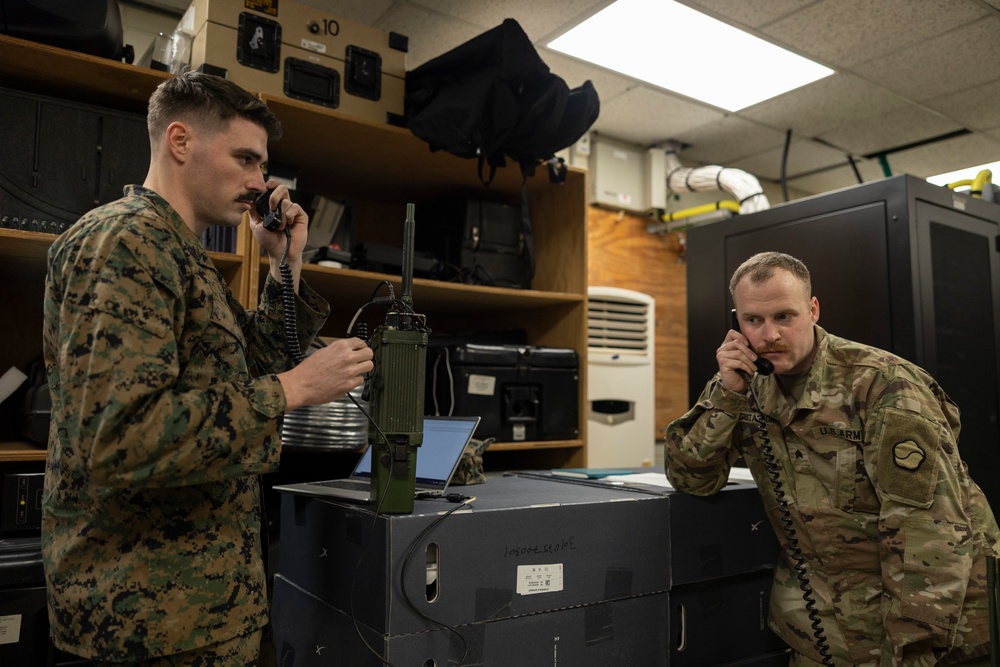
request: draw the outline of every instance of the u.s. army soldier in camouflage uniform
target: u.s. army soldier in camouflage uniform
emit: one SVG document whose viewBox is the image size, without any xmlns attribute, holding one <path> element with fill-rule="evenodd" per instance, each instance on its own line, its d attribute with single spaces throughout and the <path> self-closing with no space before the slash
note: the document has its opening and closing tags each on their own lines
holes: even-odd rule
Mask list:
<svg viewBox="0 0 1000 667">
<path fill-rule="evenodd" d="M 766 421 L 767 435 L 780 468 L 780 479 L 834 664 L 925 666 L 987 660 L 989 640 L 985 558 L 995 552 L 1000 530 L 982 491 L 971 479 L 958 451 L 959 411 L 926 371 L 890 353 L 831 335 L 818 326 L 819 302 L 812 294 L 808 270 L 798 260 L 778 253 L 761 253 L 736 270 L 730 285 L 743 333 L 730 331 L 717 352 L 719 369 L 691 410 L 668 427 L 666 476 L 677 489 L 701 496 L 716 493 L 726 482 L 731 466 L 742 455 L 757 483 L 784 556 L 775 573 L 770 610 L 770 626 L 794 651 L 793 665 L 812 665 L 821 661 L 782 525 L 779 504 L 761 453 L 761 437 L 742 373 L 754 374 L 757 355 L 771 360 L 776 370 L 771 377 L 753 376 L 752 383 Z"/>
<path fill-rule="evenodd" d="M 192 72 L 164 82 L 151 97 L 148 116 L 152 157 L 145 185 L 127 187 L 123 198 L 90 212 L 52 244 L 44 305 L 44 351 L 53 403 L 43 505 L 42 545 L 53 639 L 58 648 L 105 663 L 146 663 L 150 658 L 180 654 L 185 664 L 256 665 L 261 629 L 269 620 L 262 558 L 259 474 L 276 470 L 279 460 L 278 416 L 300 406 L 326 403 L 358 386 L 371 367 L 371 351 L 358 339 L 336 341 L 291 370 L 282 320 L 278 264 L 285 250 L 285 232 L 267 232 L 253 213 L 251 229 L 272 263 L 258 310 L 247 313 L 235 299 L 198 240 L 210 225 L 238 226 L 258 193 L 263 192 L 268 140 L 280 136 L 280 123 L 260 101 L 226 80 Z M 271 209 L 281 208 L 281 228 L 291 230 L 287 259 L 295 282 L 301 348 L 306 348 L 326 319 L 330 306 L 298 278 L 309 218 L 284 187 L 272 181 Z"/>
</svg>

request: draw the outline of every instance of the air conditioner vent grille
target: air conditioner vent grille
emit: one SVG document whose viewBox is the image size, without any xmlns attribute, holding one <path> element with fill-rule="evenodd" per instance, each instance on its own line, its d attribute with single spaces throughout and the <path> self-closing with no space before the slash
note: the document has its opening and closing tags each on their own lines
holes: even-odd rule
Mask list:
<svg viewBox="0 0 1000 667">
<path fill-rule="evenodd" d="M 651 336 L 650 308 L 647 304 L 626 299 L 592 296 L 588 300 L 588 349 L 594 351 L 634 355 L 649 355 L 652 343 Z"/>
</svg>

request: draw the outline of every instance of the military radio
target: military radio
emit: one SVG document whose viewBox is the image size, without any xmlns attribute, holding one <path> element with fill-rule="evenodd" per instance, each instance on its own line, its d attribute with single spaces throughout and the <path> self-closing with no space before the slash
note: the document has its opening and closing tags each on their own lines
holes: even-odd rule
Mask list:
<svg viewBox="0 0 1000 667">
<path fill-rule="evenodd" d="M 392 299 L 384 324 L 376 328 L 369 341 L 373 354 L 374 367 L 368 380 L 369 408 L 373 426 L 369 430 L 369 445 L 372 449 L 372 501 L 380 512 L 400 514 L 413 512 L 417 450 L 423 440 L 425 364 L 428 335 L 424 316 L 413 312 L 412 286 L 415 225 L 413 203 L 407 203 L 404 225 L 402 269 L 402 292 L 400 300 Z"/>
</svg>

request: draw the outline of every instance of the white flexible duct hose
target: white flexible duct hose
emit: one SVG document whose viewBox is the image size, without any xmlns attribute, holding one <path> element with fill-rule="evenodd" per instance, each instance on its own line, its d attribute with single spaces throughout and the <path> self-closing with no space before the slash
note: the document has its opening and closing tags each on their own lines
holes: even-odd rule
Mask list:
<svg viewBox="0 0 1000 667">
<path fill-rule="evenodd" d="M 740 214 L 746 214 L 768 209 L 770 205 L 757 178 L 743 170 L 715 165 L 693 168 L 685 168 L 681 164 L 675 150 L 667 150 L 665 165 L 667 190 L 676 193 L 717 190 L 722 190 L 731 194 L 740 205 Z"/>
</svg>

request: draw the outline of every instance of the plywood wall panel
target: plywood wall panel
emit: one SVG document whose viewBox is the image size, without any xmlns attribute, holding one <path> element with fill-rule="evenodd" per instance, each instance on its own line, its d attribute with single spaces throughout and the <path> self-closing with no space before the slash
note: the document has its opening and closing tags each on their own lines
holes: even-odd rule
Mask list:
<svg viewBox="0 0 1000 667">
<path fill-rule="evenodd" d="M 671 233 L 662 236 L 648 233 L 646 229 L 650 219 L 636 215 L 594 207 L 588 209 L 588 284 L 630 289 L 651 295 L 656 301 L 655 341 L 656 349 L 656 431 L 658 439 L 663 439 L 668 423 L 688 410 L 687 383 L 686 269 L 683 254 L 683 233 Z"/>
</svg>

